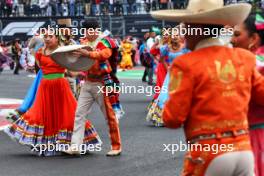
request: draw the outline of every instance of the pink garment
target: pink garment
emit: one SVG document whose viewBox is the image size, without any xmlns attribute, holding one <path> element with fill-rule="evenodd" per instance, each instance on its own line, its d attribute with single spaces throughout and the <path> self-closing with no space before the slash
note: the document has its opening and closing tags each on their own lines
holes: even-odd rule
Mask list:
<svg viewBox="0 0 264 176">
<path fill-rule="evenodd" d="M 264 176 L 264 137 L 263 139 L 264 133 L 264 128 L 257 128 L 255 129 L 251 129 L 250 132 L 251 144 L 255 159 L 255 176 Z M 257 105 L 253 102 L 251 101 L 250 103 L 248 115 L 249 123 L 250 126 L 255 125 L 264 124 L 264 106 Z M 264 61 L 258 60 L 257 61 L 257 68 L 262 75 L 264 75 Z M 260 47 L 256 52 L 256 55 L 263 56 L 264 56 L 264 47 Z"/>
<path fill-rule="evenodd" d="M 249 110 L 248 115 L 249 121 L 249 125 L 262 124 L 264 124 L 264 106 L 260 106 L 255 104 L 254 102 L 250 102 Z M 257 59 L 257 68 L 260 72 L 263 76 L 264 74 L 264 61 L 258 61 Z M 264 46 L 262 47 L 261 47 L 256 51 L 256 55 L 264 55 Z"/>
<path fill-rule="evenodd" d="M 260 47 L 259 47 L 255 53 L 257 55 L 264 55 L 264 46 Z"/>
<path fill-rule="evenodd" d="M 157 67 L 157 71 L 156 76 L 157 74 L 156 83 L 156 87 L 159 87 L 159 91 L 156 92 L 154 96 L 154 99 L 157 99 L 161 91 L 162 86 L 166 76 L 167 72 L 167 71 L 164 65 L 162 64 L 164 63 L 159 62 L 161 63 L 158 63 Z"/>
<path fill-rule="evenodd" d="M 257 129 L 253 130 L 250 130 L 250 134 L 252 149 L 254 154 L 255 162 L 255 176 L 264 176 L 264 137 L 263 139 L 264 133 L 264 129 Z"/>
</svg>

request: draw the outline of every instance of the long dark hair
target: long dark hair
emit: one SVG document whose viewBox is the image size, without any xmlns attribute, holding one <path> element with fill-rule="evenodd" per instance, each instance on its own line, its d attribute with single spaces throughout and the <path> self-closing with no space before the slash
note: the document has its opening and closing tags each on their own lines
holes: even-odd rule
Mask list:
<svg viewBox="0 0 264 176">
<path fill-rule="evenodd" d="M 248 18 L 245 20 L 244 24 L 246 28 L 247 29 L 250 36 L 251 36 L 255 33 L 257 33 L 259 36 L 261 40 L 261 45 L 264 45 L 264 29 L 258 30 L 255 23 L 256 21 L 256 13 L 251 13 L 253 14 L 250 14 Z M 264 17 L 264 13 L 262 11 L 261 13 L 257 13 Z"/>
</svg>

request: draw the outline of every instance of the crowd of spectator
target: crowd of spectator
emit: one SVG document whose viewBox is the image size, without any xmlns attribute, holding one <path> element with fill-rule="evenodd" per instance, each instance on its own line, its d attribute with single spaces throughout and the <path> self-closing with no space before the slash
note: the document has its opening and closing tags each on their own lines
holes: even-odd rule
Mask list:
<svg viewBox="0 0 264 176">
<path fill-rule="evenodd" d="M 138 14 L 142 14 L 147 13 L 152 10 L 165 9 L 181 9 L 185 8 L 188 3 L 188 0 L 0 0 L 0 17 L 33 16 L 72 16 L 95 15 L 119 15 Z M 239 2 L 239 0 L 225 0 L 225 3 L 234 3 Z M 264 9 L 264 0 L 258 0 L 260 5 L 263 4 Z M 245 0 L 248 1 L 254 1 L 252 0 Z"/>
<path fill-rule="evenodd" d="M 6 67 L 9 66 L 11 70 L 14 70 L 14 74 L 18 74 L 20 64 L 19 66 L 18 64 L 18 68 L 15 68 L 15 59 L 16 59 L 19 52 L 19 51 L 15 49 L 17 49 L 19 48 L 14 46 L 19 46 L 15 40 L 11 42 L 0 42 L 0 74 L 3 70 L 5 66 Z M 16 51 L 16 55 L 15 53 Z"/>
</svg>

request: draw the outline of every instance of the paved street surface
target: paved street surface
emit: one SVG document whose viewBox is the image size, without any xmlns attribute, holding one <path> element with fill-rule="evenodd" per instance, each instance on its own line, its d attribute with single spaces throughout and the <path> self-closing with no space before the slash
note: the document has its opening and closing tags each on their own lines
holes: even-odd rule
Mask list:
<svg viewBox="0 0 264 176">
<path fill-rule="evenodd" d="M 104 118 L 98 107 L 94 106 L 90 119 L 97 130 L 104 144 L 103 145 L 102 151 L 93 153 L 77 158 L 64 156 L 48 157 L 39 157 L 31 153 L 28 147 L 19 144 L 13 141 L 2 132 L 0 132 L 0 176 L 178 176 L 182 166 L 182 160 L 184 153 L 178 152 L 173 155 L 169 152 L 163 152 L 164 148 L 163 144 L 179 144 L 180 140 L 184 140 L 182 130 L 171 130 L 163 128 L 155 128 L 150 126 L 145 122 L 146 108 L 152 98 L 142 94 L 123 94 L 121 97 L 121 102 L 126 113 L 125 117 L 120 122 L 121 132 L 123 147 L 123 152 L 120 157 L 110 158 L 105 156 L 106 152 L 110 149 L 107 126 Z M 33 79 L 28 73 L 24 72 L 17 76 L 14 76 L 11 71 L 6 70 L 0 76 L 0 103 L 2 98 L 23 99 L 23 98 Z M 138 86 L 142 84 L 139 72 L 143 72 L 142 71 L 136 71 L 120 73 L 121 81 L 128 85 L 134 85 Z M 0 122 L 4 118 L 0 116 Z"/>
</svg>

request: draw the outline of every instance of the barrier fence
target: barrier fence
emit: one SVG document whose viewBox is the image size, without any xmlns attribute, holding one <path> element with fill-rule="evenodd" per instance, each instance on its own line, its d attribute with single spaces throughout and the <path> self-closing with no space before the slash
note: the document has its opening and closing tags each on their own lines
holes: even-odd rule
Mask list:
<svg viewBox="0 0 264 176">
<path fill-rule="evenodd" d="M 87 17 L 75 17 L 71 18 L 72 20 L 72 25 L 78 28 L 80 28 L 85 19 L 90 18 L 94 18 L 98 20 L 102 31 L 107 30 L 111 31 L 113 35 L 118 37 L 122 37 L 130 35 L 130 36 L 143 37 L 144 34 L 149 31 L 152 26 L 162 27 L 166 24 L 170 24 L 173 25 L 173 23 L 166 23 L 168 22 L 154 20 L 148 13 L 144 15 L 116 16 L 109 16 Z M 10 41 L 16 38 L 20 38 L 20 40 L 24 41 L 31 37 L 34 33 L 33 29 L 36 29 L 41 27 L 54 26 L 57 24 L 57 20 L 63 18 L 61 17 L 15 17 L 11 18 L 0 18 L 1 41 Z"/>
</svg>

